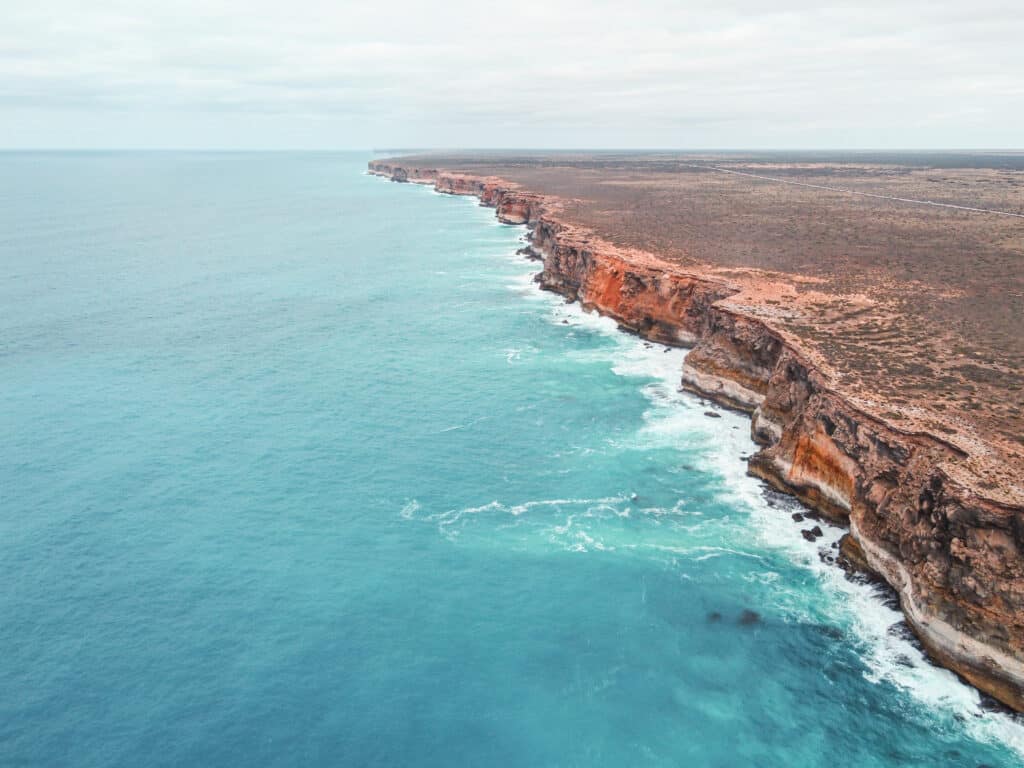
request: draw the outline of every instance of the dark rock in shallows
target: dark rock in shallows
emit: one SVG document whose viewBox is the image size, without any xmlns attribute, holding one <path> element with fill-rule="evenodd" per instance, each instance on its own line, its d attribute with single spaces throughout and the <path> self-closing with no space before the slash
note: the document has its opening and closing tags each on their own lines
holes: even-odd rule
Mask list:
<svg viewBox="0 0 1024 768">
<path fill-rule="evenodd" d="M 745 608 L 740 615 L 738 621 L 739 625 L 748 626 L 759 623 L 761 619 L 760 615 L 756 612 Z"/>
<path fill-rule="evenodd" d="M 801 522 L 805 519 L 803 514 L 799 513 L 793 513 L 791 516 L 793 521 L 796 522 Z"/>
<path fill-rule="evenodd" d="M 884 605 L 894 611 L 900 611 L 901 607 L 898 595 L 895 591 L 890 588 L 881 592 L 880 597 Z"/>
<path fill-rule="evenodd" d="M 1011 709 L 996 699 L 987 694 L 982 693 L 980 699 L 979 706 L 982 711 L 995 712 L 1009 716 L 1019 723 L 1021 720 L 1020 715 L 1016 713 Z M 984 768 L 983 766 L 978 768 Z"/>
<path fill-rule="evenodd" d="M 707 614 L 707 619 L 709 623 L 715 623 L 720 622 L 722 618 L 722 614 L 716 611 Z"/>
<path fill-rule="evenodd" d="M 805 540 L 812 542 L 816 541 L 816 538 L 812 531 L 808 529 L 801 530 L 801 534 Z"/>
<path fill-rule="evenodd" d="M 705 411 L 704 414 L 705 416 L 713 418 L 721 418 L 721 415 L 719 413 L 712 411 Z"/>
<path fill-rule="evenodd" d="M 564 324 L 568 325 L 569 323 L 570 322 L 566 319 L 565 319 L 561 322 Z"/>
<path fill-rule="evenodd" d="M 837 640 L 842 640 L 845 636 L 843 631 L 836 627 L 828 625 L 818 625 L 817 629 L 822 636 Z"/>
<path fill-rule="evenodd" d="M 811 533 L 816 537 L 814 538 L 820 537 L 824 534 L 822 530 L 817 524 L 811 529 Z"/>
<path fill-rule="evenodd" d="M 895 623 L 888 627 L 887 634 L 911 642 L 916 643 L 917 640 L 906 621 L 901 621 Z"/>
</svg>

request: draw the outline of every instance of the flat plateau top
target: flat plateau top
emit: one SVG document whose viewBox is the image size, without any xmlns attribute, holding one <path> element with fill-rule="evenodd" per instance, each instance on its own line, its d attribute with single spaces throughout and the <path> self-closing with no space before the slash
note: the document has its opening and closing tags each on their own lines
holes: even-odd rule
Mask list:
<svg viewBox="0 0 1024 768">
<path fill-rule="evenodd" d="M 971 454 L 986 466 L 974 466 L 992 491 L 1018 486 L 1024 473 L 1024 153 L 814 153 L 583 153 L 453 152 L 401 157 L 401 165 L 500 177 L 527 190 L 562 198 L 561 218 L 620 246 L 648 251 L 690 269 L 705 269 L 743 286 L 752 312 L 764 315 L 827 363 L 843 391 L 877 409 L 897 426 L 920 428 L 980 447 Z"/>
</svg>

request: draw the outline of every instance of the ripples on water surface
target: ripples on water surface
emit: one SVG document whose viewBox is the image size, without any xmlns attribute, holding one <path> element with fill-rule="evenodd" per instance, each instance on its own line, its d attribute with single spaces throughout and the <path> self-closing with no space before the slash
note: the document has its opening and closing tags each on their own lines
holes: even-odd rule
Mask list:
<svg viewBox="0 0 1024 768">
<path fill-rule="evenodd" d="M 366 156 L 317 154 L 40 154 L 0 154 L 0 559 L 0 763 L 15 765 L 833 765 L 1008 766 L 1020 763 L 1021 729 L 1006 716 L 981 712 L 974 693 L 928 663 L 892 627 L 900 615 L 818 559 L 839 530 L 814 545 L 800 539 L 791 504 L 744 475 L 749 423 L 675 391 L 682 352 L 646 344 L 532 286 L 529 263 L 514 255 L 523 229 L 502 226 L 472 201 L 366 177 Z"/>
</svg>

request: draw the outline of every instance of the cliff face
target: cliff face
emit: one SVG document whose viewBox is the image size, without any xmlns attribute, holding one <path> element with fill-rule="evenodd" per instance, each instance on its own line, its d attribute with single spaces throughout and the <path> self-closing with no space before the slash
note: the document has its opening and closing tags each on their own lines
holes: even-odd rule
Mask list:
<svg viewBox="0 0 1024 768">
<path fill-rule="evenodd" d="M 544 269 L 537 278 L 541 286 L 564 295 L 617 320 L 625 329 L 663 343 L 678 346 L 694 344 L 704 334 L 710 305 L 734 291 L 722 284 L 716 284 L 683 274 L 666 271 L 662 263 L 637 259 L 605 249 L 597 251 L 585 240 L 577 240 L 573 231 L 552 220 L 540 217 L 535 223 L 532 239 L 533 245 L 543 256 Z"/>
<path fill-rule="evenodd" d="M 898 591 L 907 620 L 934 659 L 1013 708 L 1024 709 L 1024 566 L 1021 556 L 1024 510 L 988 500 L 951 478 L 945 467 L 960 458 L 960 450 L 931 435 L 903 433 L 855 407 L 826 386 L 825 380 L 786 349 L 772 373 L 764 402 L 754 411 L 753 436 L 766 447 L 750 460 L 750 471 L 834 519 L 847 522 L 868 566 Z"/>
<path fill-rule="evenodd" d="M 850 545 L 860 561 L 897 590 L 906 619 L 934 659 L 1014 709 L 1024 709 L 1024 508 L 994 501 L 954 470 L 964 451 L 935 436 L 903 431 L 844 397 L 798 344 L 762 318 L 742 311 L 730 302 L 740 289 L 712 277 L 686 273 L 648 254 L 621 249 L 557 219 L 558 201 L 524 192 L 499 180 L 373 162 L 369 171 L 397 180 L 433 183 L 438 191 L 479 196 L 483 204 L 495 207 L 500 221 L 532 226 L 532 247 L 544 259 L 539 284 L 614 319 L 625 329 L 661 343 L 692 347 L 683 364 L 682 385 L 693 392 L 752 414 L 752 436 L 764 447 L 749 461 L 749 471 L 834 520 L 850 526 Z"/>
</svg>

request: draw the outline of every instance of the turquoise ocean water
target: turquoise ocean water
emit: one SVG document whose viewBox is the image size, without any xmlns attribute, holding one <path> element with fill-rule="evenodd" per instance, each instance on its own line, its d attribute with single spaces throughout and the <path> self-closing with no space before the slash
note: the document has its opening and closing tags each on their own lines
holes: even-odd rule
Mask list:
<svg viewBox="0 0 1024 768">
<path fill-rule="evenodd" d="M 535 766 L 1006 766 L 1021 764 L 1024 730 L 1007 716 L 980 710 L 976 694 L 927 662 L 894 628 L 900 614 L 817 557 L 840 532 L 810 545 L 790 518 L 795 506 L 744 475 L 749 422 L 675 391 L 682 352 L 648 345 L 532 286 L 534 265 L 515 255 L 524 229 L 501 225 L 474 201 L 368 177 L 361 154 L 7 153 L 0 160 L 0 765 Z"/>
</svg>

